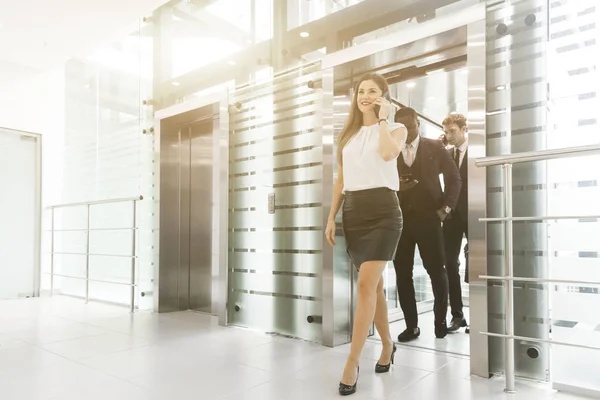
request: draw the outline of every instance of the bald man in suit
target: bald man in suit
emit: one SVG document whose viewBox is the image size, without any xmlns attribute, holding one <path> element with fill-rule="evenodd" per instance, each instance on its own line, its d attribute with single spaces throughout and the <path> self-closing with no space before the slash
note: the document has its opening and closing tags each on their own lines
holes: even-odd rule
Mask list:
<svg viewBox="0 0 600 400">
<path fill-rule="evenodd" d="M 442 228 L 442 223 L 456 206 L 460 192 L 461 182 L 457 167 L 440 141 L 419 136 L 420 124 L 418 115 L 414 109 L 406 107 L 399 110 L 395 116 L 395 121 L 404 124 L 408 131 L 406 143 L 398 159 L 398 169 L 401 180 L 399 196 L 404 222 L 403 230 L 394 262 L 399 299 L 405 318 L 406 329 L 398 337 L 399 342 L 407 342 L 417 339 L 420 335 L 413 275 L 415 248 L 418 246 L 423 265 L 430 278 L 434 297 L 434 331 L 437 338 L 444 338 L 447 334 L 448 280 L 444 266 L 444 242 Z M 440 175 L 443 175 L 445 190 L 441 188 Z"/>
</svg>

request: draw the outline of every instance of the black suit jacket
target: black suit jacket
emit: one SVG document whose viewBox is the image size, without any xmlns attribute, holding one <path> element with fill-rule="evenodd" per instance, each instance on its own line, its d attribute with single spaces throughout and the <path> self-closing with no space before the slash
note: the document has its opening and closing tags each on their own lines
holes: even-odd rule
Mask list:
<svg viewBox="0 0 600 400">
<path fill-rule="evenodd" d="M 456 210 L 461 217 L 466 220 L 468 216 L 468 148 L 465 152 L 463 159 L 463 162 L 459 169 L 461 179 L 462 183 L 461 188 L 456 207 Z M 451 158 L 454 160 L 455 154 L 455 148 L 450 148 L 448 152 Z"/>
<path fill-rule="evenodd" d="M 447 206 L 454 210 L 456 208 L 461 188 L 461 178 L 457 167 L 452 158 L 440 140 L 435 140 L 421 137 L 416 156 L 415 161 L 419 160 L 421 171 L 421 178 L 418 185 L 425 185 L 432 198 L 439 209 L 445 206 Z M 401 177 L 404 167 L 402 152 L 399 157 L 398 168 Z M 445 190 L 443 191 L 441 186 L 439 174 L 443 174 Z"/>
</svg>

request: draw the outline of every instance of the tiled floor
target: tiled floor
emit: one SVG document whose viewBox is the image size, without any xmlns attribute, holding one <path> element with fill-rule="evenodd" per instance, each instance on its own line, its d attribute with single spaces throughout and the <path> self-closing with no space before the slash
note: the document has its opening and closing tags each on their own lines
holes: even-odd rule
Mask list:
<svg viewBox="0 0 600 400">
<path fill-rule="evenodd" d="M 218 326 L 214 317 L 188 312 L 161 315 L 138 313 L 132 316 L 124 309 L 96 304 L 85 305 L 79 300 L 57 297 L 51 299 L 32 299 L 0 302 L 0 400 L 159 400 L 184 399 L 219 400 L 315 400 L 338 399 L 337 386 L 349 346 L 331 349 L 309 343 Z M 509 396 L 502 393 L 503 383 L 501 379 L 485 380 L 469 376 L 469 360 L 404 348 L 398 351 L 395 364 L 390 373 L 376 376 L 372 370 L 381 350 L 376 342 L 369 342 L 365 348 L 357 394 L 350 397 L 355 400 L 453 399 L 513 399 L 517 400 L 576 399 L 566 395 L 554 393 L 540 386 L 521 383 L 517 395 Z"/>
</svg>

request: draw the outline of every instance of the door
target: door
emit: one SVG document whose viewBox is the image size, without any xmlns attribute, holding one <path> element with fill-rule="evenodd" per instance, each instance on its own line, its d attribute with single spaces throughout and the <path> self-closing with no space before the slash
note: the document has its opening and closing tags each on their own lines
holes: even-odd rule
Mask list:
<svg viewBox="0 0 600 400">
<path fill-rule="evenodd" d="M 8 299 L 39 295 L 40 254 L 40 177 L 39 136 L 0 128 L 0 266 L 0 299 Z"/>
<path fill-rule="evenodd" d="M 431 73 L 424 73 L 408 80 L 400 80 L 390 85 L 390 92 L 393 98 L 403 105 L 414 108 L 420 116 L 420 135 L 432 139 L 438 139 L 443 133 L 442 120 L 452 112 L 458 112 L 466 115 L 468 111 L 468 77 L 466 66 L 466 59 L 460 58 L 451 62 L 446 68 L 430 67 Z M 421 257 L 417 247 L 415 254 L 413 277 L 418 310 L 419 314 L 429 314 L 433 309 L 434 298 L 429 277 L 423 266 Z M 390 323 L 404 318 L 397 299 L 396 279 L 395 270 L 391 262 L 384 273 L 390 318 Z M 463 283 L 462 288 L 463 304 L 468 307 L 469 289 L 468 284 Z M 460 258 L 460 275 L 464 278 L 466 262 L 461 251 Z M 443 176 L 440 177 L 442 188 L 444 187 Z M 466 244 L 466 239 L 463 239 L 462 249 Z M 425 71 L 428 67 L 422 67 Z"/>
<path fill-rule="evenodd" d="M 213 127 L 213 119 L 212 112 L 207 115 L 199 109 L 185 114 L 166 119 L 161 122 L 160 167 L 160 231 L 159 300 L 159 312 L 182 310 L 192 310 L 210 313 L 212 309 L 213 281 L 217 280 L 218 276 L 213 279 L 212 260 L 213 225 L 212 221 Z"/>
<path fill-rule="evenodd" d="M 389 42 L 398 41 L 399 45 L 372 54 L 370 46 L 366 46 L 363 52 L 355 47 L 352 51 L 346 50 L 327 56 L 322 63 L 333 66 L 324 76 L 333 76 L 332 81 L 324 83 L 323 87 L 331 91 L 331 100 L 326 99 L 326 104 L 332 104 L 333 136 L 342 129 L 346 121 L 356 82 L 365 73 L 376 72 L 384 76 L 389 84 L 389 93 L 398 107 L 410 106 L 419 114 L 420 125 L 419 134 L 423 137 L 438 139 L 443 132 L 440 124 L 450 112 L 469 113 L 468 38 L 468 26 L 458 27 L 420 38 L 412 42 L 406 42 L 404 38 L 412 36 L 401 34 Z M 434 298 L 430 279 L 423 265 L 421 256 L 417 247 L 413 264 L 413 282 L 422 335 L 410 345 L 461 354 L 469 354 L 469 335 L 454 335 L 446 341 L 436 341 L 433 329 L 425 329 L 434 324 L 433 306 Z M 399 304 L 394 266 L 390 261 L 384 271 L 384 289 L 392 331 L 394 335 L 405 330 L 404 316 Z M 343 271 L 348 264 L 347 255 L 333 257 L 334 271 Z M 463 286 L 463 299 L 468 296 L 467 286 Z M 463 258 L 460 262 L 464 272 L 465 263 Z M 353 296 L 352 286 L 348 292 Z M 361 52 L 364 56 L 356 57 Z"/>
</svg>

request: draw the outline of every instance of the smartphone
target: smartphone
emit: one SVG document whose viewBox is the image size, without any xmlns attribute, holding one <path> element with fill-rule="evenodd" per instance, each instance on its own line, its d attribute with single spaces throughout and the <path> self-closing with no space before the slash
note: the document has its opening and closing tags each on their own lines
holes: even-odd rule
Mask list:
<svg viewBox="0 0 600 400">
<path fill-rule="evenodd" d="M 382 96 L 385 99 L 391 102 L 391 97 L 389 93 L 389 91 L 385 91 Z M 375 105 L 374 108 L 375 115 L 378 117 L 379 115 L 380 107 L 379 105 Z"/>
<path fill-rule="evenodd" d="M 402 182 L 412 182 L 413 180 L 412 174 L 410 173 L 403 173 L 400 178 Z"/>
<path fill-rule="evenodd" d="M 440 137 L 441 140 L 444 145 L 444 146 L 448 146 L 448 140 L 446 134 L 442 134 Z"/>
</svg>

